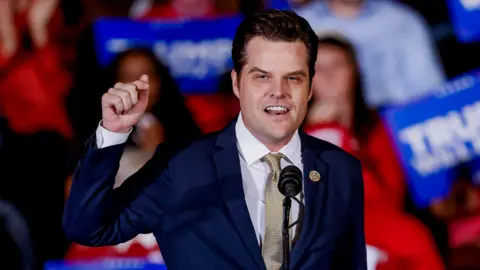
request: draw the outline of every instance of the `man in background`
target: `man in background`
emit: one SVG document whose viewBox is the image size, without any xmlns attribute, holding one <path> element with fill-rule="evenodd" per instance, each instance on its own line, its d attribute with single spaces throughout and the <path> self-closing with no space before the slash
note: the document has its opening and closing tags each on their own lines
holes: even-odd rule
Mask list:
<svg viewBox="0 0 480 270">
<path fill-rule="evenodd" d="M 316 33 L 337 32 L 347 37 L 356 47 L 364 79 L 366 101 L 370 107 L 380 107 L 395 104 L 408 102 L 427 95 L 436 87 L 446 81 L 442 65 L 438 57 L 425 20 L 418 14 L 411 9 L 397 1 L 387 0 L 316 0 L 298 9 L 298 14 L 307 19 Z"/>
</svg>

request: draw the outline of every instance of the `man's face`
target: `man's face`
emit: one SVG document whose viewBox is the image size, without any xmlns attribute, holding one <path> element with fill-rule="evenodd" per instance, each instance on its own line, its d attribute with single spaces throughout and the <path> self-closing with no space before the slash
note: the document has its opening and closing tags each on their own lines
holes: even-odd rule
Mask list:
<svg viewBox="0 0 480 270">
<path fill-rule="evenodd" d="M 308 102 L 311 97 L 311 91 L 309 82 L 308 55 L 306 46 L 301 42 L 269 41 L 260 37 L 255 37 L 248 44 L 246 48 L 246 62 L 241 71 L 240 77 L 234 70 L 232 73 L 233 91 L 240 101 L 241 110 L 246 127 L 263 143 L 270 148 L 281 147 L 288 142 L 294 133 L 300 126 L 306 114 Z"/>
</svg>

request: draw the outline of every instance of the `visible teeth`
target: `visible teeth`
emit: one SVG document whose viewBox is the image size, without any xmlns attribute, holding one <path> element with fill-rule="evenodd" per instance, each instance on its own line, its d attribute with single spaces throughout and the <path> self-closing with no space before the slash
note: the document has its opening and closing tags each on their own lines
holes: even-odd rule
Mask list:
<svg viewBox="0 0 480 270">
<path fill-rule="evenodd" d="M 266 110 L 271 111 L 287 111 L 287 108 L 282 106 L 271 106 L 266 108 L 268 109 Z"/>
</svg>

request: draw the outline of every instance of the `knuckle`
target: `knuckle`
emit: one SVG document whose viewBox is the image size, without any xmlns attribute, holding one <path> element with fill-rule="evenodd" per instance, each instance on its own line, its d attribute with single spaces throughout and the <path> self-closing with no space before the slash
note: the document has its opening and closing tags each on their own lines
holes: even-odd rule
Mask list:
<svg viewBox="0 0 480 270">
<path fill-rule="evenodd" d="M 130 98 L 130 94 L 126 91 L 121 91 L 120 93 L 119 91 L 119 96 L 123 99 L 128 100 Z"/>
<path fill-rule="evenodd" d="M 113 88 L 121 88 L 123 84 L 124 83 L 117 82 L 114 86 Z"/>
<path fill-rule="evenodd" d="M 103 103 L 107 103 L 110 102 L 111 98 L 111 95 L 109 93 L 105 93 L 102 97 L 102 101 Z"/>
<path fill-rule="evenodd" d="M 118 103 L 116 104 L 121 104 L 122 102 L 122 98 L 119 96 L 113 96 L 113 102 Z"/>
<path fill-rule="evenodd" d="M 133 83 L 129 83 L 128 86 L 127 90 L 129 90 L 131 92 L 136 92 L 137 88 L 137 86 Z"/>
</svg>

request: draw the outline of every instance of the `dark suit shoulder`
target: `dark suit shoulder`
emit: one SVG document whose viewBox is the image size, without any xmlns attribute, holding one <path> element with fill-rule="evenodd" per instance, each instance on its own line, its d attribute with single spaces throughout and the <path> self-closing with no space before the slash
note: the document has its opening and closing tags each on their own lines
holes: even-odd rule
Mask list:
<svg viewBox="0 0 480 270">
<path fill-rule="evenodd" d="M 214 132 L 204 135 L 198 139 L 187 144 L 182 145 L 181 147 L 177 147 L 176 152 L 174 156 L 172 156 L 174 162 L 181 162 L 185 160 L 192 160 L 193 157 L 200 162 L 202 158 L 211 157 L 212 155 L 219 132 Z"/>
<path fill-rule="evenodd" d="M 176 149 L 176 152 L 168 163 L 167 171 L 168 177 L 171 182 L 170 191 L 170 196 L 172 203 L 170 210 L 172 213 L 184 211 L 187 209 L 196 209 L 197 212 L 200 206 L 206 208 L 216 201 L 219 197 L 210 195 L 218 192 L 216 173 L 216 168 L 213 161 L 213 156 L 217 134 L 219 133 L 212 133 L 204 136 L 188 144 Z"/>
<path fill-rule="evenodd" d="M 186 142 L 185 141 L 179 142 L 166 142 L 161 144 L 156 147 L 156 153 L 153 158 L 163 162 L 175 160 L 180 160 L 185 157 L 194 154 L 199 154 L 202 152 L 208 151 L 210 145 L 213 145 L 218 132 L 214 132 L 203 136 L 195 140 Z"/>
<path fill-rule="evenodd" d="M 175 184 L 176 189 L 179 191 L 186 189 L 194 185 L 208 184 L 216 178 L 209 177 L 216 175 L 213 157 L 215 146 L 219 132 L 215 132 L 213 133 L 207 134 L 198 139 L 180 147 L 175 147 L 174 153 L 168 161 L 168 170 L 169 176 Z"/>
</svg>

